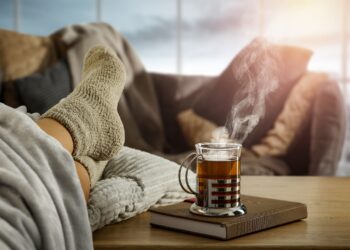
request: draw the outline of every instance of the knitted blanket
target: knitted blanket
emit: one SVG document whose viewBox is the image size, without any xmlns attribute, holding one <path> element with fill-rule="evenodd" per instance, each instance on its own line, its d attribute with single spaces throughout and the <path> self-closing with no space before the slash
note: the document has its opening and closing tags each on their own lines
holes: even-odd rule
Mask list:
<svg viewBox="0 0 350 250">
<path fill-rule="evenodd" d="M 108 162 L 104 172 L 103 179 L 97 182 L 90 195 L 90 199 L 88 205 L 89 216 L 92 230 L 100 228 L 107 224 L 118 222 L 134 216 L 147 210 L 152 206 L 168 205 L 183 201 L 191 196 L 181 190 L 177 177 L 179 165 L 175 163 L 154 155 L 138 150 L 125 147 L 114 157 Z M 193 173 L 189 171 L 189 181 L 194 186 L 195 178 Z"/>
<path fill-rule="evenodd" d="M 42 131 L 29 117 L 18 110 L 13 109 L 0 103 L 0 249 L 93 249 L 91 233 L 86 206 L 72 158 L 68 152 L 54 139 Z"/>
</svg>

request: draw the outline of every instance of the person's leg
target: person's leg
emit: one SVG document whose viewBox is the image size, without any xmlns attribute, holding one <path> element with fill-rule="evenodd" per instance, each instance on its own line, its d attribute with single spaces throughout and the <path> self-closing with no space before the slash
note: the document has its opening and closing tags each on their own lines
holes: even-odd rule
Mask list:
<svg viewBox="0 0 350 250">
<path fill-rule="evenodd" d="M 55 120 L 47 118 L 43 118 L 38 120 L 37 123 L 40 128 L 49 135 L 53 137 L 59 141 L 68 152 L 72 153 L 73 151 L 73 141 L 71 136 L 68 130 L 58 122 Z M 86 201 L 88 200 L 90 191 L 90 179 L 87 171 L 85 167 L 79 162 L 75 161 L 75 166 Z"/>
<path fill-rule="evenodd" d="M 88 156 L 97 161 L 106 160 L 110 159 L 114 154 L 118 152 L 124 142 L 124 129 L 118 113 L 117 106 L 124 87 L 126 77 L 124 67 L 121 61 L 116 56 L 114 52 L 102 46 L 97 46 L 89 51 L 84 60 L 82 79 L 80 83 L 69 96 L 42 115 L 41 118 L 50 118 L 56 120 L 68 130 L 73 140 L 73 156 Z"/>
<path fill-rule="evenodd" d="M 97 46 L 89 51 L 84 60 L 82 79 L 80 83 L 69 96 L 43 114 L 37 124 L 47 133 L 59 141 L 73 156 L 82 187 L 86 198 L 88 198 L 90 185 L 95 183 L 102 172 L 106 162 L 109 159 L 119 151 L 124 143 L 124 129 L 117 110 L 117 106 L 124 86 L 126 77 L 124 67 L 121 61 L 116 56 L 114 52 L 102 46 Z"/>
<path fill-rule="evenodd" d="M 75 165 L 76 169 L 80 182 L 85 198 L 86 201 L 88 201 L 90 193 L 90 180 L 89 175 L 85 166 L 84 166 L 79 162 L 75 161 Z"/>
<path fill-rule="evenodd" d="M 42 130 L 56 139 L 62 144 L 65 149 L 71 153 L 73 152 L 73 140 L 70 133 L 69 132 L 65 127 L 55 120 L 54 119 L 46 118 L 42 118 L 37 121 L 37 123 Z"/>
</svg>

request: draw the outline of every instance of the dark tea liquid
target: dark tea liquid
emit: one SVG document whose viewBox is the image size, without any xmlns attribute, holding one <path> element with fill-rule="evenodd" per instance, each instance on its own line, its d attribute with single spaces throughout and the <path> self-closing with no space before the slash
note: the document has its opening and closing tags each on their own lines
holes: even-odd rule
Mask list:
<svg viewBox="0 0 350 250">
<path fill-rule="evenodd" d="M 220 161 L 210 160 L 205 160 L 197 159 L 197 186 L 198 190 L 197 205 L 200 206 L 210 208 L 225 208 L 236 207 L 240 205 L 240 160 L 238 159 Z"/>
</svg>

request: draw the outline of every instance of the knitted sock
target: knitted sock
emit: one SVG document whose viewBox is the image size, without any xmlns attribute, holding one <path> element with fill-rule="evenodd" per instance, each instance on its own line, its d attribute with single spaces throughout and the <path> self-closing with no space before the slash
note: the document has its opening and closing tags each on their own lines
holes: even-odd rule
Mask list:
<svg viewBox="0 0 350 250">
<path fill-rule="evenodd" d="M 54 119 L 63 125 L 70 133 L 72 137 L 74 146 L 72 155 L 75 156 L 81 155 L 88 156 L 97 161 L 110 159 L 121 148 L 124 142 L 124 129 L 117 110 L 117 106 L 125 83 L 125 72 L 123 64 L 115 55 L 113 51 L 102 46 L 98 46 L 91 49 L 85 57 L 81 82 L 68 97 L 43 114 L 41 118 L 50 118 Z"/>
<path fill-rule="evenodd" d="M 88 173 L 90 180 L 90 188 L 92 188 L 95 186 L 96 182 L 100 180 L 103 174 L 104 169 L 108 162 L 107 160 L 105 161 L 96 161 L 91 158 L 92 157 L 84 156 L 73 156 L 74 160 L 79 162 L 85 167 L 88 172 Z"/>
</svg>

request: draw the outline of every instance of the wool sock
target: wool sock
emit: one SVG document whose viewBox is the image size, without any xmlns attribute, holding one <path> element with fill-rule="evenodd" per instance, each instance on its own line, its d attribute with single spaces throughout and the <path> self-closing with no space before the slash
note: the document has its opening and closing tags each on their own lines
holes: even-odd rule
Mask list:
<svg viewBox="0 0 350 250">
<path fill-rule="evenodd" d="M 62 124 L 70 133 L 72 137 L 74 146 L 72 156 L 87 156 L 97 161 L 105 160 L 109 159 L 118 152 L 124 143 L 124 129 L 117 110 L 117 106 L 124 86 L 126 77 L 124 67 L 122 63 L 112 50 L 102 46 L 98 46 L 91 49 L 85 57 L 82 76 L 82 80 L 72 93 L 59 103 L 42 115 L 42 118 L 51 118 Z"/>
<path fill-rule="evenodd" d="M 96 161 L 91 158 L 92 157 L 84 156 L 73 156 L 74 160 L 80 162 L 85 168 L 88 172 L 88 173 L 90 180 L 90 189 L 91 189 L 95 186 L 96 182 L 100 180 L 103 174 L 103 172 L 108 162 L 107 160 L 103 161 Z"/>
</svg>

